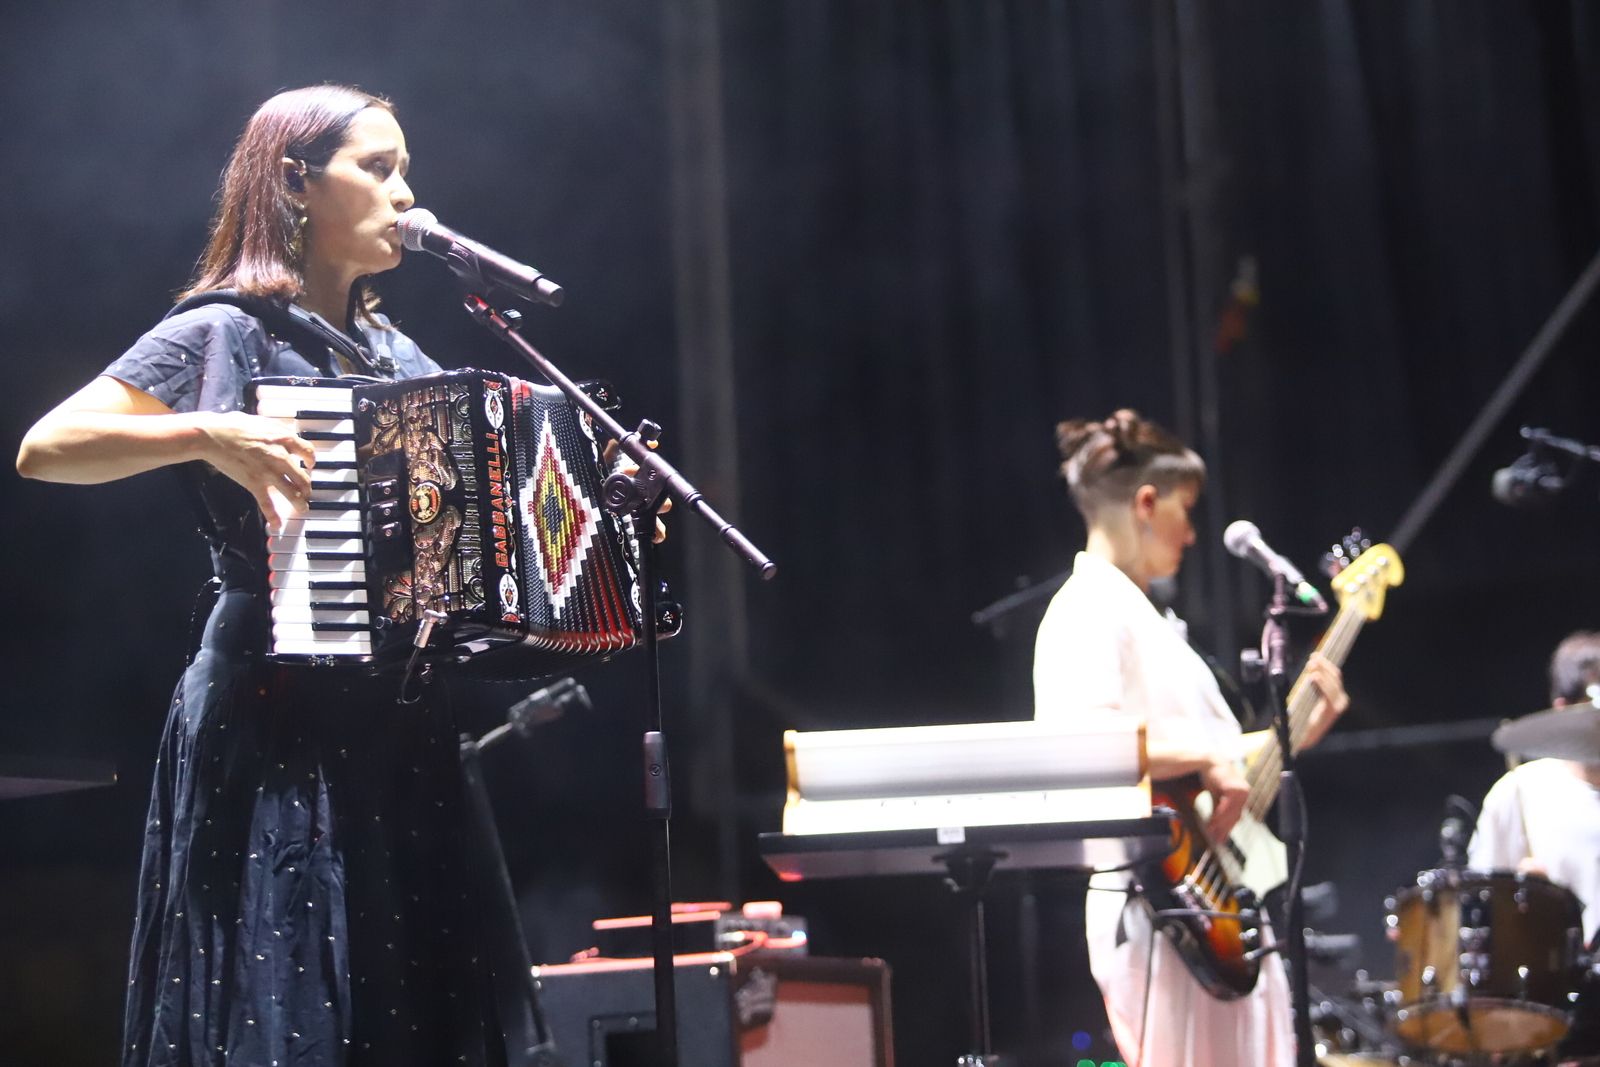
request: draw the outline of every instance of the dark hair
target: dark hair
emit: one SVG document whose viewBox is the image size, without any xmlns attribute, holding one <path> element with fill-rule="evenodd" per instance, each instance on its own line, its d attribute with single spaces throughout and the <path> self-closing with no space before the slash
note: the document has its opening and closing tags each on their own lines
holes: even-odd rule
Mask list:
<svg viewBox="0 0 1600 1067">
<path fill-rule="evenodd" d="M 377 108 L 394 113 L 389 101 L 348 86 L 327 84 L 280 92 L 263 103 L 247 122 L 223 173 L 207 246 L 198 263 L 195 278 L 180 297 L 211 289 L 234 288 L 247 294 L 291 301 L 304 294 L 303 266 L 293 249 L 301 210 L 284 178 L 282 160 L 288 158 L 303 162 L 307 176 L 318 174 L 343 144 L 354 118 L 365 109 Z M 378 303 L 365 278 L 358 283 L 357 311 L 369 321 Z"/>
<path fill-rule="evenodd" d="M 1588 687 L 1600 683 L 1600 631 L 1577 631 L 1567 637 L 1558 645 L 1550 661 L 1550 700 L 1576 703 L 1589 701 Z"/>
<path fill-rule="evenodd" d="M 1108 504 L 1127 504 L 1142 485 L 1153 485 L 1162 495 L 1181 484 L 1203 487 L 1206 473 L 1204 462 L 1175 435 L 1131 409 L 1120 409 L 1102 421 L 1075 419 L 1058 424 L 1055 431 L 1057 446 L 1062 460 L 1060 471 L 1080 512 L 1088 519 Z"/>
</svg>

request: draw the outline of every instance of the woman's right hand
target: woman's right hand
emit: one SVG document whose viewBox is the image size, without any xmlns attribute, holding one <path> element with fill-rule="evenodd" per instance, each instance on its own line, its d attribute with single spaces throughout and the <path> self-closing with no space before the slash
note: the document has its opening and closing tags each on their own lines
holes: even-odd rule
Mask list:
<svg viewBox="0 0 1600 1067">
<path fill-rule="evenodd" d="M 235 411 L 209 414 L 198 425 L 204 440 L 201 457 L 253 495 L 270 529 L 276 529 L 286 520 L 305 512 L 311 489 L 310 471 L 315 465 L 315 449 L 297 434 L 294 425 L 287 420 Z"/>
<path fill-rule="evenodd" d="M 1243 813 L 1250 792 L 1247 777 L 1234 759 L 1223 757 L 1214 760 L 1200 770 L 1201 782 L 1213 801 L 1213 810 L 1207 825 L 1207 832 L 1213 841 L 1225 841 Z"/>
</svg>

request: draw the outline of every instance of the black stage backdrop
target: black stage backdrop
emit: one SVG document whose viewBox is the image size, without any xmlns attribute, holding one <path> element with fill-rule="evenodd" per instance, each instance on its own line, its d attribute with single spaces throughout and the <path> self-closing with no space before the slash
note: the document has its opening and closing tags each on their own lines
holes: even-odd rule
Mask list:
<svg viewBox="0 0 1600 1067">
<path fill-rule="evenodd" d="M 752 837 L 779 824 L 782 730 L 1026 717 L 1032 620 L 1025 612 L 998 638 L 968 621 L 984 603 L 1067 568 L 1081 532 L 1053 475 L 1052 423 L 1130 405 L 1196 435 L 1215 467 L 1202 528 L 1251 516 L 1277 546 L 1308 564 L 1353 523 L 1385 537 L 1596 247 L 1600 16 L 1582 3 L 881 2 L 721 3 L 722 94 L 742 525 L 783 567 L 775 583 L 747 586 L 750 656 L 735 691 L 734 782 L 680 791 L 679 896 L 778 897 L 813 921 L 817 952 L 882 955 L 894 965 L 899 1053 L 905 1062 L 953 1057 L 962 1042 L 960 943 L 934 880 L 781 887 L 759 867 Z M 365 3 L 10 5 L 0 23 L 0 175 L 7 218 L 0 267 L 0 336 L 9 376 L 0 407 L 7 442 L 158 317 L 200 250 L 215 177 L 248 110 L 275 89 L 326 79 L 356 82 L 394 98 L 410 140 L 418 198 L 452 225 L 533 261 L 569 288 L 566 307 L 530 314 L 529 336 L 576 375 L 609 377 L 629 407 L 668 424 L 667 448 L 701 430 L 678 422 L 665 5 L 563 1 L 381 6 Z M 181 660 L 204 555 L 171 480 L 160 473 L 92 489 L 31 484 L 5 473 L 7 588 L 0 753 L 103 757 L 120 768 L 114 788 L 0 805 L 0 1043 L 8 1063 L 99 1064 L 115 1055 L 128 921 L 151 754 Z M 1410 577 L 1351 658 L 1349 730 L 1511 716 L 1543 704 L 1543 657 L 1565 631 L 1600 623 L 1590 602 L 1600 521 L 1593 478 L 1540 514 L 1504 511 L 1488 499 L 1489 472 L 1516 456 L 1519 421 L 1592 440 L 1596 317 L 1587 312 L 1405 555 Z M 598 706 L 490 759 L 498 811 L 536 957 L 556 960 L 584 946 L 587 919 L 647 907 L 642 827 L 635 814 L 640 665 L 635 657 L 583 672 Z M 1360 933 L 1374 973 L 1392 970 L 1380 929 L 1383 896 L 1433 862 L 1443 797 L 1482 795 L 1500 764 L 1483 740 L 1308 760 L 1314 878 L 1334 881 L 1344 904 L 1327 928 Z M 1073 887 L 1043 881 L 1002 886 L 993 934 L 999 1045 L 1037 1063 L 1113 1059 L 1084 963 Z M 384 284 L 390 309 L 441 363 L 514 368 L 460 313 L 438 263 L 409 261 Z M 1197 547 L 1181 600 L 1201 642 L 1226 663 L 1253 625 L 1263 583 Z M 695 716 L 678 649 L 667 650 L 668 723 Z M 736 856 L 718 857 L 711 803 L 737 810 Z M 485 729 L 520 690 L 485 687 L 470 723 Z M 1260 302 L 1229 302 L 1243 260 L 1253 262 Z M 700 531 L 679 518 L 666 554 L 669 570 Z M 1246 329 L 1212 340 L 1230 306 Z"/>
</svg>

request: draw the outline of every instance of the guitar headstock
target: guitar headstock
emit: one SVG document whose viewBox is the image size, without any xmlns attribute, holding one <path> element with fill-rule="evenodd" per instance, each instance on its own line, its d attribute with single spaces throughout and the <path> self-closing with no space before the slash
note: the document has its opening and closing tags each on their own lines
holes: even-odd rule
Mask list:
<svg viewBox="0 0 1600 1067">
<path fill-rule="evenodd" d="M 1325 560 L 1325 568 L 1330 569 L 1330 583 L 1342 607 L 1353 607 L 1365 614 L 1368 620 L 1376 620 L 1381 616 L 1387 590 L 1402 583 L 1404 579 L 1404 568 L 1397 552 L 1387 544 L 1373 544 L 1357 529 L 1332 550 Z M 1331 566 L 1329 561 L 1342 561 L 1342 565 Z"/>
<path fill-rule="evenodd" d="M 1372 546 L 1372 542 L 1360 527 L 1354 527 L 1349 534 L 1333 545 L 1323 557 L 1321 563 L 1321 569 L 1327 578 L 1332 579 L 1347 568 L 1356 559 Z"/>
</svg>

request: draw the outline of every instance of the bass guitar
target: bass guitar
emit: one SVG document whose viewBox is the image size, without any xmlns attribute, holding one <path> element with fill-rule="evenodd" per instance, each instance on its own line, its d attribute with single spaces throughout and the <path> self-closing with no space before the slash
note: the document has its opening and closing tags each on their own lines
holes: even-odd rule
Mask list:
<svg viewBox="0 0 1600 1067">
<path fill-rule="evenodd" d="M 1259 944 L 1259 900 L 1287 879 L 1286 851 L 1264 822 L 1278 792 L 1283 755 L 1271 737 L 1256 752 L 1246 768 L 1249 791 L 1244 813 L 1226 841 L 1215 841 L 1204 830 L 1211 806 L 1197 775 L 1156 784 L 1152 802 L 1173 812 L 1171 853 L 1154 869 L 1143 872 L 1142 895 L 1157 916 L 1157 925 L 1173 941 L 1189 970 L 1209 993 L 1223 1000 L 1247 996 L 1258 980 L 1260 961 L 1252 952 Z M 1341 606 L 1316 649 L 1336 665 L 1342 665 L 1366 622 L 1380 618 L 1388 589 L 1401 583 L 1405 573 L 1396 551 L 1386 544 L 1347 543 L 1330 557 L 1335 563 L 1355 557 L 1333 575 L 1331 584 Z M 1321 694 L 1303 673 L 1289 691 L 1286 703 L 1293 749 L 1301 749 Z"/>
</svg>

